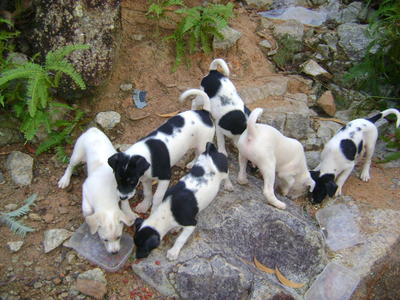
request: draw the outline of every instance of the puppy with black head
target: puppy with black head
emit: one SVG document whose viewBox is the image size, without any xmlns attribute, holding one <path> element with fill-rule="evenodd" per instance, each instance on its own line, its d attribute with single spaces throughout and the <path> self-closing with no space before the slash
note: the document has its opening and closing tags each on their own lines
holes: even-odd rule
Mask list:
<svg viewBox="0 0 400 300">
<path fill-rule="evenodd" d="M 399 127 L 400 121 L 400 114 L 398 110 L 394 109 L 387 109 L 367 119 L 362 118 L 353 120 L 348 123 L 338 131 L 334 137 L 328 141 L 321 153 L 321 161 L 314 171 L 311 171 L 311 175 L 316 183 L 315 188 L 312 193 L 311 203 L 321 203 L 326 196 L 342 195 L 342 187 L 354 168 L 357 161 L 363 157 L 365 158 L 360 177 L 364 181 L 370 180 L 369 170 L 378 135 L 378 130 L 374 123 L 390 114 L 395 114 L 397 118 L 396 127 Z"/>
<path fill-rule="evenodd" d="M 69 184 L 72 173 L 75 166 L 82 162 L 86 162 L 88 176 L 84 182 L 82 188 L 82 209 L 85 220 L 89 227 L 91 234 L 97 233 L 104 244 L 108 252 L 115 254 L 120 250 L 120 240 L 123 229 L 123 223 L 129 226 L 131 226 L 137 217 L 132 211 L 127 200 L 121 202 L 121 210 L 119 204 L 120 200 L 117 193 L 117 185 L 112 170 L 107 162 L 108 158 L 116 152 L 111 142 L 105 134 L 98 129 L 93 127 L 84 132 L 76 141 L 68 166 L 64 174 L 58 183 L 59 188 L 66 188 Z"/>
<path fill-rule="evenodd" d="M 192 110 L 183 112 L 171 118 L 162 125 L 159 128 L 137 142 L 124 152 L 120 152 L 113 155 L 107 160 L 114 172 L 120 199 L 128 199 L 134 196 L 137 185 L 141 182 L 143 186 L 144 199 L 136 208 L 136 212 L 145 213 L 153 203 L 153 211 L 161 202 L 168 187 L 171 176 L 171 167 L 177 163 L 185 154 L 189 150 L 194 148 L 198 156 L 206 146 L 207 142 L 212 141 L 215 133 L 215 127 L 209 112 L 210 108 L 210 102 L 208 96 L 202 91 L 198 89 L 191 89 L 182 94 L 181 99 L 183 100 L 190 96 L 197 96 L 201 97 L 204 104 L 203 110 Z M 154 179 L 159 181 L 153 198 L 152 189 L 152 182 Z"/>
<path fill-rule="evenodd" d="M 224 135 L 233 140 L 235 147 L 241 134 L 246 128 L 246 122 L 250 111 L 244 104 L 231 80 L 228 78 L 230 73 L 229 69 L 226 63 L 223 59 L 218 58 L 212 61 L 209 68 L 209 74 L 202 79 L 200 86 L 207 94 L 211 102 L 211 114 L 216 123 L 216 133 L 218 150 L 226 155 L 225 139 Z M 192 103 L 192 109 L 202 104 L 201 100 L 198 96 Z M 217 70 L 218 66 L 222 69 L 222 73 Z"/>
<path fill-rule="evenodd" d="M 168 189 L 162 202 L 150 216 L 145 220 L 138 218 L 135 222 L 136 233 L 134 239 L 136 247 L 136 258 L 144 258 L 148 256 L 152 250 L 158 247 L 163 237 L 171 230 L 177 227 L 183 227 L 182 231 L 176 240 L 172 248 L 167 251 L 167 258 L 170 260 L 176 260 L 181 249 L 194 230 L 197 223 L 196 217 L 199 212 L 208 206 L 218 193 L 220 187 L 221 181 L 228 180 L 228 163 L 225 155 L 217 151 L 216 147 L 211 143 L 207 143 L 206 150 L 195 161 L 192 168 L 188 174 L 181 178 L 179 182 L 174 186 Z"/>
</svg>

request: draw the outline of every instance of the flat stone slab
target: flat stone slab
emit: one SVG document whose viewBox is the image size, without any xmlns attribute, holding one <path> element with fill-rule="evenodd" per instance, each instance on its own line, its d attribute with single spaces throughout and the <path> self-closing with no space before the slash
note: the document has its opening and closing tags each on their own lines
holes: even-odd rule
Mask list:
<svg viewBox="0 0 400 300">
<path fill-rule="evenodd" d="M 73 234 L 69 240 L 63 245 L 72 248 L 91 262 L 101 267 L 110 272 L 114 272 L 120 269 L 125 263 L 131 254 L 133 247 L 133 239 L 128 233 L 123 233 L 121 239 L 121 246 L 120 251 L 116 254 L 111 254 L 107 252 L 103 243 L 100 239 L 97 234 L 91 235 L 87 224 L 83 223 Z"/>
</svg>

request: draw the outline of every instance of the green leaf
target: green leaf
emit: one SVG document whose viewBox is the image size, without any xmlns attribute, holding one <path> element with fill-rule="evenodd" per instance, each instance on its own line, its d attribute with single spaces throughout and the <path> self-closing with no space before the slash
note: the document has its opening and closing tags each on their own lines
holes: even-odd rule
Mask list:
<svg viewBox="0 0 400 300">
<path fill-rule="evenodd" d="M 86 86 L 81 76 L 78 72 L 76 72 L 72 64 L 65 60 L 61 60 L 63 61 L 54 61 L 48 64 L 46 64 L 46 69 L 64 73 L 70 77 L 82 90 L 86 89 Z"/>
<path fill-rule="evenodd" d="M 32 228 L 21 223 L 6 215 L 1 215 L 0 213 L 0 222 L 2 222 L 6 224 L 10 229 L 12 232 L 21 236 L 24 237 L 27 233 L 35 231 L 36 230 Z"/>
<path fill-rule="evenodd" d="M 1 75 L 0 80 L 0 86 L 12 80 L 17 79 L 27 79 L 34 78 L 39 76 L 43 76 L 45 73 L 44 69 L 39 65 L 34 63 L 28 62 L 27 62 L 23 65 L 19 66 L 16 68 L 4 71 Z"/>
<path fill-rule="evenodd" d="M 18 217 L 20 217 L 26 214 L 30 211 L 30 206 L 35 202 L 37 198 L 37 194 L 32 194 L 32 195 L 28 197 L 25 201 L 25 204 L 19 208 L 13 211 L 5 213 L 8 216 L 13 218 Z"/>
<path fill-rule="evenodd" d="M 68 55 L 74 51 L 81 50 L 86 50 L 90 48 L 90 46 L 85 44 L 76 44 L 74 45 L 68 45 L 53 51 L 49 51 L 46 56 L 45 61 L 45 68 L 49 70 L 48 65 L 51 65 L 56 63 L 62 60 Z"/>
</svg>

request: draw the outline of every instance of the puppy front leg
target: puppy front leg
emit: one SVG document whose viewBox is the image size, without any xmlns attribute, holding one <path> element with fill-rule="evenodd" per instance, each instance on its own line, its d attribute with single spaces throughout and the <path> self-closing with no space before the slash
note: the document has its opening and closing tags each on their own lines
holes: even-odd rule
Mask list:
<svg viewBox="0 0 400 300">
<path fill-rule="evenodd" d="M 370 178 L 369 171 L 374 150 L 375 146 L 375 143 L 371 144 L 367 144 L 365 147 L 365 160 L 360 177 L 362 181 L 368 181 Z"/>
<path fill-rule="evenodd" d="M 246 168 L 248 159 L 239 152 L 239 158 L 238 156 L 239 164 L 239 171 L 237 181 L 238 183 L 243 185 L 248 183 Z"/>
<path fill-rule="evenodd" d="M 78 139 L 75 145 L 68 165 L 66 169 L 64 174 L 58 182 L 58 187 L 62 189 L 66 188 L 69 184 L 70 182 L 70 178 L 72 174 L 74 167 L 83 161 L 84 157 L 84 149 L 82 139 Z"/>
<path fill-rule="evenodd" d="M 143 188 L 144 199 L 136 206 L 135 211 L 139 213 L 145 213 L 150 208 L 153 196 L 152 191 L 152 179 L 147 178 L 142 180 L 142 184 Z"/>
<path fill-rule="evenodd" d="M 176 260 L 178 257 L 181 249 L 186 242 L 187 240 L 193 232 L 195 228 L 195 226 L 186 226 L 176 240 L 172 248 L 168 250 L 167 254 L 167 258 L 170 260 Z"/>
<path fill-rule="evenodd" d="M 275 172 L 275 162 L 273 162 L 274 164 L 269 164 L 260 170 L 263 176 L 264 184 L 263 194 L 267 199 L 269 203 L 276 207 L 280 209 L 284 209 L 286 208 L 286 204 L 276 198 L 274 192 Z"/>
<path fill-rule="evenodd" d="M 159 205 L 162 201 L 164 197 L 165 193 L 168 188 L 170 181 L 171 180 L 159 180 L 156 191 L 153 198 L 152 208 L 151 212 L 155 212 L 154 211 Z"/>
<path fill-rule="evenodd" d="M 288 176 L 286 177 L 280 177 L 281 181 L 281 183 L 280 188 L 283 196 L 287 196 L 289 192 L 295 181 L 294 177 L 292 176 Z"/>
<path fill-rule="evenodd" d="M 354 167 L 354 164 L 352 164 L 352 165 L 343 171 L 338 176 L 336 180 L 336 183 L 338 187 L 336 191 L 335 196 L 339 196 L 342 195 L 342 188 L 345 182 L 351 173 Z"/>
<path fill-rule="evenodd" d="M 129 200 L 121 200 L 121 209 L 123 213 L 124 213 L 128 220 L 129 224 L 126 225 L 131 226 L 134 222 L 138 215 L 134 213 L 131 209 L 130 205 L 129 204 Z"/>
<path fill-rule="evenodd" d="M 220 127 L 217 124 L 216 129 L 216 135 L 217 141 L 218 151 L 226 155 L 227 157 L 227 152 L 225 146 L 225 142 L 224 135 Z"/>
<path fill-rule="evenodd" d="M 229 177 L 229 171 L 226 175 L 226 176 L 223 183 L 224 185 L 224 189 L 228 191 L 233 191 L 234 187 L 233 189 L 233 185 Z"/>
</svg>

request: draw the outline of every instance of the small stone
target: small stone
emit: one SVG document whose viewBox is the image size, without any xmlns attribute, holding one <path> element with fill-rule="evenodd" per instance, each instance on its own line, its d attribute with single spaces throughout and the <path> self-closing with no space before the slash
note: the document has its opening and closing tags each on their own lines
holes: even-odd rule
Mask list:
<svg viewBox="0 0 400 300">
<path fill-rule="evenodd" d="M 248 5 L 255 8 L 260 9 L 269 9 L 273 2 L 273 0 L 245 0 L 244 2 Z"/>
<path fill-rule="evenodd" d="M 102 299 L 107 292 L 107 282 L 105 276 L 103 272 L 100 268 L 96 268 L 85 272 L 80 274 L 77 279 L 75 288 L 82 293 L 86 295 L 91 296 L 97 299 Z"/>
<path fill-rule="evenodd" d="M 54 278 L 53 281 L 54 284 L 57 285 L 61 284 L 62 280 L 58 277 L 56 278 Z"/>
<path fill-rule="evenodd" d="M 30 217 L 28 218 L 34 221 L 40 221 L 42 220 L 40 216 L 38 214 L 34 213 L 30 213 L 28 216 Z"/>
<path fill-rule="evenodd" d="M 142 41 L 144 39 L 144 35 L 142 34 L 135 34 L 132 36 L 135 41 Z"/>
<path fill-rule="evenodd" d="M 262 51 L 268 55 L 268 54 L 273 47 L 271 43 L 267 40 L 262 40 L 259 44 L 260 48 L 261 46 Z"/>
<path fill-rule="evenodd" d="M 17 204 L 12 203 L 7 205 L 6 204 L 5 209 L 7 211 L 12 211 L 17 209 L 18 208 Z"/>
<path fill-rule="evenodd" d="M 30 267 L 33 263 L 32 261 L 26 261 L 23 263 L 26 267 Z"/>
<path fill-rule="evenodd" d="M 12 252 L 16 252 L 20 250 L 24 242 L 22 241 L 16 241 L 14 242 L 8 242 L 7 244 L 9 248 Z"/>
<path fill-rule="evenodd" d="M 336 107 L 335 103 L 334 98 L 331 91 L 327 91 L 322 94 L 322 95 L 317 101 L 318 106 L 326 113 L 330 116 L 334 116 L 336 112 Z"/>
<path fill-rule="evenodd" d="M 51 230 L 46 230 L 44 233 L 44 242 L 43 240 L 44 248 L 44 252 L 47 253 L 56 248 L 60 245 L 68 238 L 73 234 L 69 231 L 64 229 L 49 229 Z"/>
<path fill-rule="evenodd" d="M 3 174 L 0 170 L 0 184 L 4 184 L 5 183 L 5 179 Z"/>
<path fill-rule="evenodd" d="M 233 46 L 240 37 L 242 33 L 230 27 L 226 27 L 220 30 L 220 32 L 223 37 L 222 39 L 214 38 L 213 43 L 213 49 L 220 49 L 225 50 Z"/>
<path fill-rule="evenodd" d="M 120 90 L 126 92 L 131 91 L 133 89 L 133 85 L 130 83 L 124 83 L 120 85 Z"/>
<path fill-rule="evenodd" d="M 97 114 L 95 119 L 96 123 L 100 125 L 102 128 L 106 129 L 110 129 L 114 128 L 117 124 L 119 124 L 121 120 L 121 116 L 119 113 L 112 111 L 109 111 L 105 112 L 101 112 Z"/>
<path fill-rule="evenodd" d="M 44 285 L 40 282 L 35 282 L 33 286 L 35 289 L 38 289 L 42 287 Z"/>
<path fill-rule="evenodd" d="M 289 20 L 279 24 L 275 24 L 273 33 L 275 37 L 280 37 L 286 35 L 286 34 L 290 36 L 294 39 L 298 41 L 302 41 L 304 34 L 304 25 L 298 21 L 294 20 Z"/>
<path fill-rule="evenodd" d="M 330 74 L 316 62 L 313 60 L 309 60 L 307 61 L 301 65 L 302 69 L 303 72 L 308 75 L 315 77 L 319 76 L 323 76 L 329 78 L 331 78 L 331 74 Z"/>
<path fill-rule="evenodd" d="M 6 166 L 11 175 L 12 180 L 15 184 L 19 185 L 24 186 L 31 184 L 33 177 L 33 158 L 27 154 L 23 153 L 19 151 L 14 151 L 9 154 L 6 162 Z"/>
</svg>

